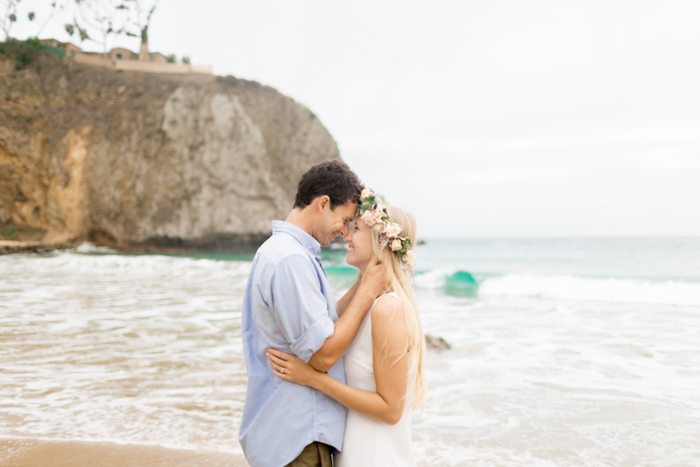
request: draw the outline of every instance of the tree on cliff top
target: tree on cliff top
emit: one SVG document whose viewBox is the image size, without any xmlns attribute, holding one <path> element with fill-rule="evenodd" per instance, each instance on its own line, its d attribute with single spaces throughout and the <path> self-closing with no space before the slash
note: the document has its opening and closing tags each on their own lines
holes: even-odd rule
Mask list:
<svg viewBox="0 0 700 467">
<path fill-rule="evenodd" d="M 74 11 L 74 16 L 73 25 L 66 25 L 66 31 L 72 36 L 74 31 L 77 29 L 81 42 L 84 40 L 91 40 L 101 44 L 105 55 L 114 47 L 116 40 L 122 33 L 126 32 L 126 27 L 128 23 L 128 9 L 122 4 L 117 4 L 111 0 L 75 0 L 76 7 Z M 99 40 L 91 38 L 91 35 L 99 36 Z M 112 44 L 108 45 L 109 38 L 112 38 Z"/>
<path fill-rule="evenodd" d="M 125 0 L 126 2 L 135 4 L 131 8 L 124 4 L 123 6 L 130 10 L 129 21 L 132 26 L 138 28 L 142 43 L 148 44 L 148 31 L 153 14 L 160 0 L 151 1 L 145 0 Z"/>
<path fill-rule="evenodd" d="M 19 20 L 19 16 L 17 9 L 22 0 L 0 0 L 0 27 L 5 35 L 5 40 L 11 40 L 10 30 L 14 24 Z M 50 3 L 51 8 L 45 18 L 36 15 L 34 11 L 28 12 L 26 16 L 29 22 L 34 22 L 35 18 L 40 26 L 34 37 L 38 37 L 46 26 L 54 16 L 64 10 L 73 0 L 55 0 Z M 44 22 L 39 23 L 40 20 Z"/>
<path fill-rule="evenodd" d="M 119 36 L 124 35 L 132 37 L 141 37 L 141 44 L 148 44 L 148 36 L 152 18 L 160 0 L 53 0 L 50 4 L 51 8 L 46 18 L 37 18 L 35 12 L 29 12 L 27 17 L 30 22 L 39 19 L 44 21 L 34 37 L 38 37 L 48 22 L 56 15 L 65 10 L 72 14 L 74 20 L 63 28 L 71 36 L 77 33 L 78 39 L 82 42 L 88 40 L 100 44 L 105 55 L 114 47 Z M 22 0 L 0 0 L 0 28 L 5 36 L 5 40 L 11 39 L 10 32 L 11 28 L 18 19 L 18 6 Z"/>
<path fill-rule="evenodd" d="M 0 3 L 0 9 L 2 10 L 2 14 L 0 27 L 5 35 L 5 40 L 9 40 L 11 38 L 10 33 L 11 28 L 17 20 L 17 7 L 21 0 L 2 0 Z"/>
<path fill-rule="evenodd" d="M 65 29 L 71 37 L 77 30 L 81 42 L 85 40 L 92 40 L 101 44 L 105 55 L 114 47 L 118 37 L 123 34 L 132 37 L 141 37 L 141 42 L 148 44 L 148 31 L 153 14 L 160 0 L 125 0 L 121 1 L 105 0 L 75 0 L 75 11 L 73 24 L 66 24 Z M 112 43 L 108 46 L 109 38 L 113 38 Z M 99 36 L 99 40 L 93 39 L 92 36 Z"/>
</svg>

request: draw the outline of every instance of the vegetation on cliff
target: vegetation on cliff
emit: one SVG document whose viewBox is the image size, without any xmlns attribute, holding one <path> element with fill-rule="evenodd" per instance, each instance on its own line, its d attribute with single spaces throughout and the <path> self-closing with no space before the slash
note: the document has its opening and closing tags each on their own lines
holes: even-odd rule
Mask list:
<svg viewBox="0 0 700 467">
<path fill-rule="evenodd" d="M 0 42 L 0 57 L 13 60 L 16 62 L 16 69 L 18 70 L 26 66 L 39 58 L 39 57 L 48 53 L 45 46 L 37 39 L 32 38 L 25 41 L 22 41 L 14 39 L 9 39 L 4 42 Z"/>
</svg>

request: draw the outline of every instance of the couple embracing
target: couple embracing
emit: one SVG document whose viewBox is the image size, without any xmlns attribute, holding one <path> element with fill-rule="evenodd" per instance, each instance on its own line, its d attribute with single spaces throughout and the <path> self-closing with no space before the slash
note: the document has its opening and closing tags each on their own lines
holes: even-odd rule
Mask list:
<svg viewBox="0 0 700 467">
<path fill-rule="evenodd" d="M 411 441 L 411 410 L 423 406 L 426 392 L 423 374 L 424 342 L 411 283 L 414 261 L 415 221 L 400 209 L 382 203 L 343 162 L 331 161 L 315 165 L 301 177 L 293 209 L 285 221 L 272 221 L 273 235 L 256 252 L 246 289 L 241 320 L 245 358 L 249 378 L 239 438 L 248 462 L 254 467 L 313 466 L 324 467 L 415 466 Z M 336 302 L 321 263 L 321 250 L 340 234 L 348 244 L 347 263 L 359 270 L 358 279 L 345 295 Z"/>
</svg>

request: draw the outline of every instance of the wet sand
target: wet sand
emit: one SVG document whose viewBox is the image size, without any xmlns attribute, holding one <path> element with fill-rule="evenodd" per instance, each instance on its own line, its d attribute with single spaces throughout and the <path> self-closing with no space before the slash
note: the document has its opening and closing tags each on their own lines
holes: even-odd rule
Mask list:
<svg viewBox="0 0 700 467">
<path fill-rule="evenodd" d="M 248 465 L 242 455 L 214 452 L 200 452 L 188 450 L 171 449 L 154 446 L 132 445 L 75 441 L 53 441 L 26 439 L 0 439 L 0 464 L 4 467 L 242 467 Z"/>
</svg>

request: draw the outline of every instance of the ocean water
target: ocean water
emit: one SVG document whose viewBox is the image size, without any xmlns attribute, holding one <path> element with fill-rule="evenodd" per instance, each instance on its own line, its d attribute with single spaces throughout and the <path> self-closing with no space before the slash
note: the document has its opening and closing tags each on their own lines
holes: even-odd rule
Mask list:
<svg viewBox="0 0 700 467">
<path fill-rule="evenodd" d="M 429 395 L 426 409 L 414 415 L 414 446 L 419 466 L 700 466 L 700 238 L 657 239 L 430 239 L 416 250 L 419 259 L 415 284 L 424 332 L 447 339 L 452 349 L 428 353 L 427 372 Z M 203 254 L 186 256 L 126 255 L 85 245 L 75 250 L 42 255 L 0 255 L 0 437 L 109 441 L 240 453 L 236 437 L 244 398 L 246 377 L 240 337 L 240 307 L 252 255 Z M 357 273 L 345 264 L 343 250 L 324 251 L 324 263 L 335 291 L 340 294 L 352 283 Z"/>
</svg>

